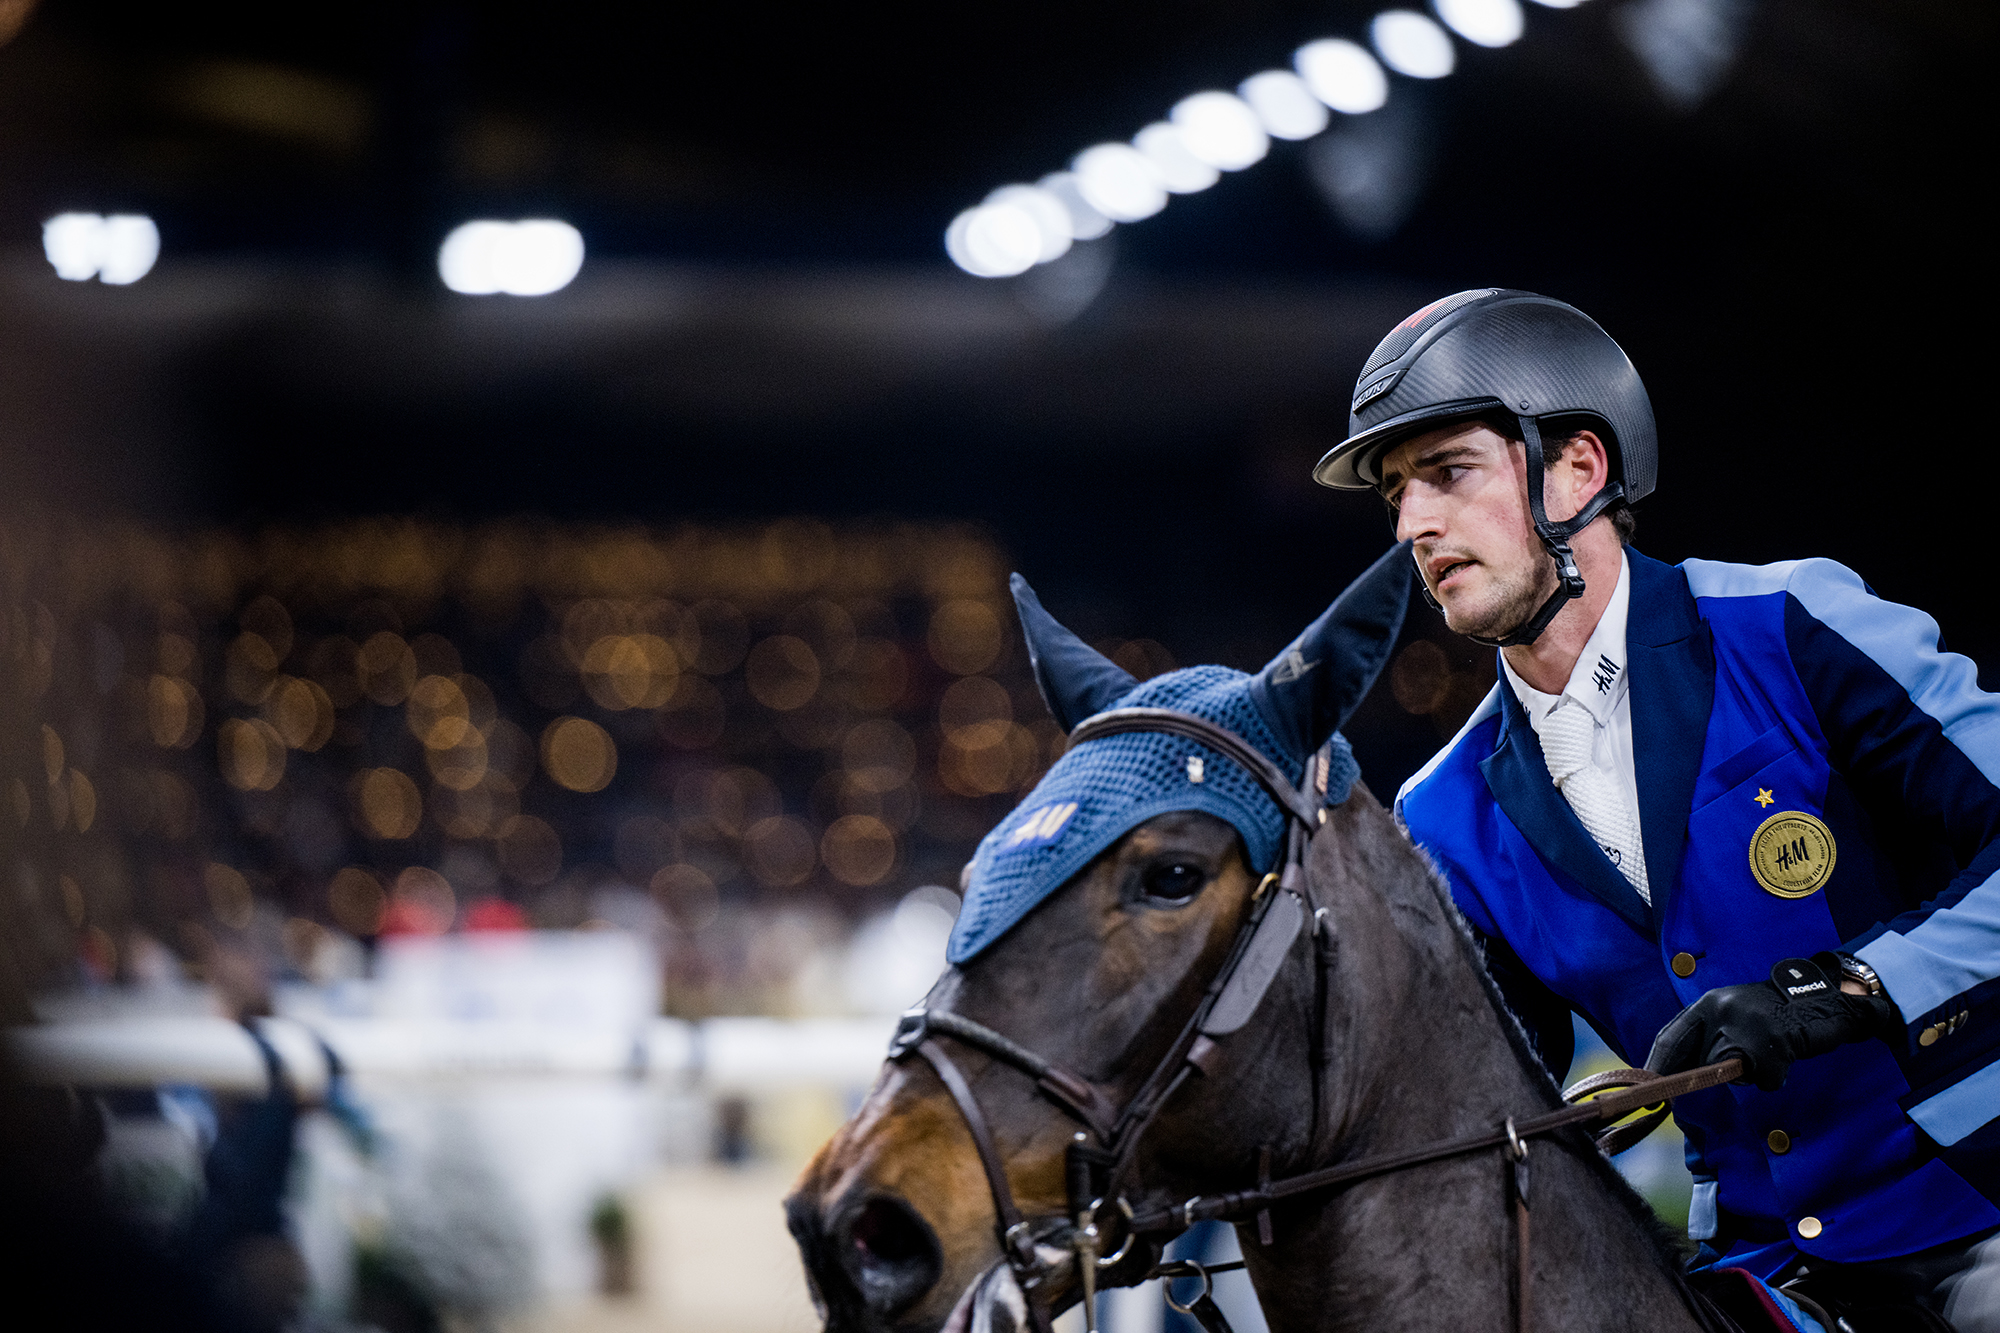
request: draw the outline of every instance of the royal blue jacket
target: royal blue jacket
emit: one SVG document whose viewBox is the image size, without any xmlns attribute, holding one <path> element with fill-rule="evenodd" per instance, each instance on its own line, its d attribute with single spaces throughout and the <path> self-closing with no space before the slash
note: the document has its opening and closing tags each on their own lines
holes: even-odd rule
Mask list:
<svg viewBox="0 0 2000 1333">
<path fill-rule="evenodd" d="M 1486 951 L 1490 970 L 1551 1069 L 1560 1077 L 1574 1054 L 1569 1012 L 1581 1014 L 1628 1063 L 1643 1063 L 1660 1028 L 1710 988 L 1765 980 L 1776 960 L 1835 948 L 1852 952 L 1875 968 L 1906 1025 L 1895 1041 L 1867 1040 L 1797 1064 L 1778 1093 L 1732 1084 L 1675 1103 L 1696 1184 L 1689 1232 L 1763 1276 L 1803 1252 L 1843 1263 L 1901 1255 L 2000 1225 L 2000 778 L 2000 697 L 1979 691 L 1972 662 L 1944 651 L 1930 616 L 1877 598 L 1849 569 L 1821 559 L 1757 567 L 1692 560 L 1675 568 L 1631 552 L 1627 645 L 1633 744 L 1651 907 L 1614 868 L 1552 784 L 1532 725 L 1503 679 L 1458 734 L 1398 795 L 1399 819 L 1440 868 Z M 1819 889 L 1797 899 L 1764 890 L 1749 865 L 1750 838 L 1771 815 L 1790 810 L 1821 820 L 1834 841 L 1834 870 Z"/>
</svg>

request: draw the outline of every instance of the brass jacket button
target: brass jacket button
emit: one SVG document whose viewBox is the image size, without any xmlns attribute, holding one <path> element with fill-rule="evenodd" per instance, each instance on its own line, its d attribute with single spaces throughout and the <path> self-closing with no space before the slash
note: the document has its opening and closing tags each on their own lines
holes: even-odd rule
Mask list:
<svg viewBox="0 0 2000 1333">
<path fill-rule="evenodd" d="M 1697 963 L 1693 955 L 1687 952 L 1678 952 L 1671 960 L 1671 969 L 1678 977 L 1685 978 L 1691 977 L 1696 970 Z"/>
<path fill-rule="evenodd" d="M 1939 1038 L 1942 1032 L 1943 1024 L 1936 1024 L 1927 1027 L 1920 1033 L 1918 1040 L 1920 1045 L 1926 1047 L 1933 1045 Z"/>
<path fill-rule="evenodd" d="M 1791 1145 L 1791 1141 L 1788 1134 L 1784 1130 L 1774 1129 L 1767 1136 L 1767 1144 L 1772 1153 L 1781 1155 L 1787 1153 Z"/>
<path fill-rule="evenodd" d="M 1796 1230 L 1801 1237 L 1808 1239 L 1816 1238 L 1820 1235 L 1823 1229 L 1822 1223 L 1817 1217 L 1807 1216 L 1800 1219 L 1796 1225 Z"/>
</svg>

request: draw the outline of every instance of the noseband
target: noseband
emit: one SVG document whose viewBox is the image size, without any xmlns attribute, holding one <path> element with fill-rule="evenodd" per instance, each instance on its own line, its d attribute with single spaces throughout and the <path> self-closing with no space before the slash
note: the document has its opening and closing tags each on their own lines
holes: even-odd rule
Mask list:
<svg viewBox="0 0 2000 1333">
<path fill-rule="evenodd" d="M 1120 734 L 1151 732 L 1181 736 L 1223 754 L 1255 778 L 1287 818 L 1282 867 L 1262 878 L 1222 967 L 1168 1050 L 1124 1107 L 1113 1107 L 1095 1083 L 1055 1064 L 991 1028 L 951 1012 L 912 1008 L 902 1016 L 887 1055 L 894 1063 L 916 1056 L 932 1067 L 957 1106 L 976 1147 L 994 1201 L 1001 1252 L 1018 1282 L 1035 1333 L 1052 1333 L 1052 1312 L 1036 1296 L 1049 1271 L 1036 1252 L 1036 1237 L 1015 1201 L 999 1150 L 968 1082 L 939 1039 L 951 1038 L 1021 1072 L 1080 1125 L 1066 1151 L 1066 1190 L 1086 1328 L 1094 1333 L 1098 1275 L 1125 1262 L 1139 1236 L 1172 1238 L 1202 1220 L 1256 1221 L 1261 1242 L 1272 1243 L 1270 1206 L 1283 1200 L 1482 1150 L 1505 1149 L 1512 1165 L 1510 1180 L 1517 1234 L 1516 1331 L 1528 1333 L 1530 1288 L 1527 1142 L 1573 1125 L 1611 1123 L 1645 1106 L 1661 1108 L 1645 1120 L 1608 1131 L 1598 1142 L 1609 1153 L 1628 1147 L 1663 1118 L 1667 1100 L 1740 1078 L 1741 1063 L 1735 1059 L 1662 1078 L 1643 1070 L 1615 1070 L 1576 1084 L 1562 1109 L 1422 1148 L 1373 1156 L 1273 1180 L 1269 1147 L 1259 1153 L 1258 1178 L 1253 1187 L 1136 1214 L 1121 1190 L 1142 1138 L 1159 1111 L 1192 1074 L 1210 1074 L 1221 1051 L 1216 1040 L 1242 1028 L 1257 1010 L 1309 918 L 1317 963 L 1311 1067 L 1313 1107 L 1308 1158 L 1320 1132 L 1320 1076 L 1328 1059 L 1328 1004 L 1337 950 L 1331 917 L 1312 903 L 1303 865 L 1309 838 L 1322 822 L 1331 755 L 1323 748 L 1308 762 L 1309 797 L 1262 753 L 1222 726 L 1176 709 L 1132 708 L 1103 712 L 1080 723 L 1068 737 L 1071 745 Z M 1207 1286 L 1191 1312 L 1213 1333 L 1227 1333 L 1228 1324 L 1207 1296 Z M 1122 1222 L 1123 1236 L 1112 1254 L 1101 1253 L 1106 1237 L 1098 1222 L 1108 1203 Z M 1183 1275 L 1201 1265 L 1162 1265 L 1137 1278 Z"/>
</svg>

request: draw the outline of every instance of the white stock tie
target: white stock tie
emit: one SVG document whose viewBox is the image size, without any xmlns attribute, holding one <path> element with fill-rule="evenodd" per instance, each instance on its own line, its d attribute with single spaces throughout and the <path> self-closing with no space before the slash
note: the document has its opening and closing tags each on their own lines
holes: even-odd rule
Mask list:
<svg viewBox="0 0 2000 1333">
<path fill-rule="evenodd" d="M 1538 735 L 1552 779 L 1588 833 L 1650 906 L 1650 894 L 1637 813 L 1624 799 L 1615 780 L 1592 763 L 1596 721 L 1587 708 L 1566 700 L 1543 719 Z"/>
</svg>

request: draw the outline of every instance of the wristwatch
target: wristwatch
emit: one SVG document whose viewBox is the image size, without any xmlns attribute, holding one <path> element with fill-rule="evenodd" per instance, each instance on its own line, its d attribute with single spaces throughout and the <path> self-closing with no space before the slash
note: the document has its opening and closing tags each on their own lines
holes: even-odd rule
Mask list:
<svg viewBox="0 0 2000 1333">
<path fill-rule="evenodd" d="M 1866 963 L 1852 955 L 1843 952 L 1834 954 L 1842 974 L 1865 987 L 1870 995 L 1878 997 L 1885 996 L 1886 992 L 1875 970 Z"/>
</svg>

